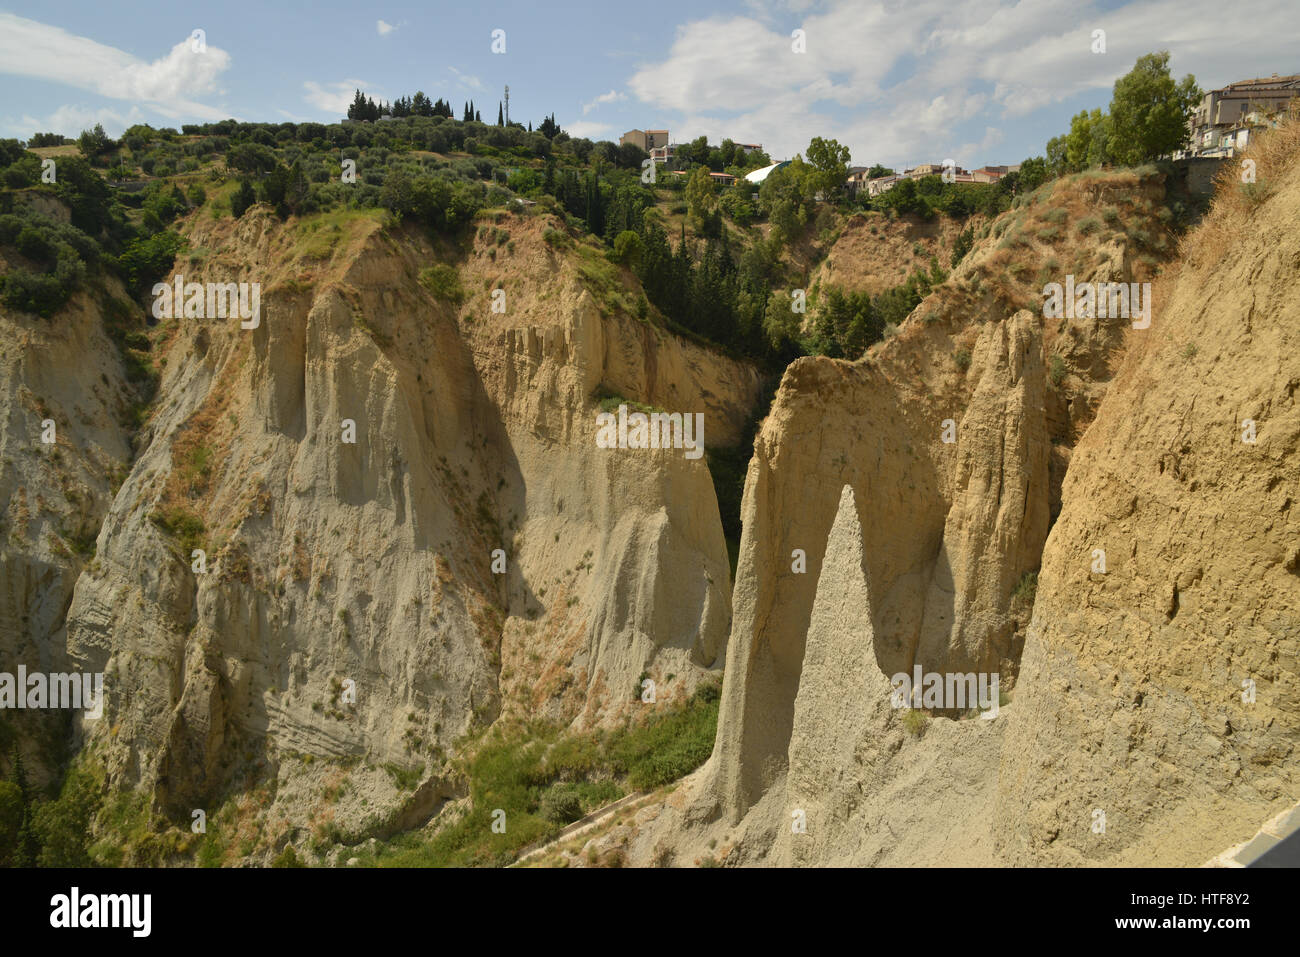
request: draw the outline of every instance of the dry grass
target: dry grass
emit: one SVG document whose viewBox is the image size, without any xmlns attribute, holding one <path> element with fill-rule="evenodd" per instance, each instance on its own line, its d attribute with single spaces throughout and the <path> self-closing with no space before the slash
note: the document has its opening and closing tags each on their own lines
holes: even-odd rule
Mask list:
<svg viewBox="0 0 1300 957">
<path fill-rule="evenodd" d="M 1251 230 L 1251 221 L 1257 211 L 1276 191 L 1279 183 L 1294 165 L 1294 156 L 1300 148 L 1300 111 L 1294 107 L 1278 129 L 1269 131 L 1249 146 L 1238 161 L 1225 163 L 1218 174 L 1211 212 L 1201 224 L 1185 236 L 1180 245 L 1180 256 L 1187 264 L 1195 266 L 1216 262 L 1237 243 L 1241 234 Z M 1254 160 L 1255 183 L 1249 185 L 1241 180 L 1245 160 Z"/>
</svg>

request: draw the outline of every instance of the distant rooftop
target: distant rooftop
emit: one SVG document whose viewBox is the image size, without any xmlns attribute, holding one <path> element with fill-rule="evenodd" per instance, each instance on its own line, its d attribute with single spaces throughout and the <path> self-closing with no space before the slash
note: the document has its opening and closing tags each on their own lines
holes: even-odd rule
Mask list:
<svg viewBox="0 0 1300 957">
<path fill-rule="evenodd" d="M 753 171 L 745 175 L 746 181 L 755 184 L 760 184 L 774 171 L 789 164 L 790 161 L 782 161 Z"/>
</svg>

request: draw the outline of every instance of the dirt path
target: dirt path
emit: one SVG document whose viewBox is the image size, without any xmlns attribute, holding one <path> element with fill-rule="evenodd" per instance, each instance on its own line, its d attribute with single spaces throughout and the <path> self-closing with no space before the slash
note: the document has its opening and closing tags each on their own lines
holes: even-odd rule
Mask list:
<svg viewBox="0 0 1300 957">
<path fill-rule="evenodd" d="M 650 790 L 634 793 L 596 810 L 567 826 L 550 840 L 527 847 L 512 866 L 516 866 L 553 848 L 561 842 L 592 829 L 606 821 L 622 809 L 650 795 Z"/>
</svg>

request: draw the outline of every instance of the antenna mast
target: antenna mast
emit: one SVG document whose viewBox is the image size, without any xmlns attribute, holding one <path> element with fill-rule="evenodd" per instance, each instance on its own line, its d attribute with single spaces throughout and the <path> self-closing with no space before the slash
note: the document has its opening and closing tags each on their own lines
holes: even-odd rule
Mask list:
<svg viewBox="0 0 1300 957">
<path fill-rule="evenodd" d="M 507 84 L 504 91 L 505 101 L 504 117 L 506 126 L 510 126 L 509 109 L 509 87 Z"/>
</svg>

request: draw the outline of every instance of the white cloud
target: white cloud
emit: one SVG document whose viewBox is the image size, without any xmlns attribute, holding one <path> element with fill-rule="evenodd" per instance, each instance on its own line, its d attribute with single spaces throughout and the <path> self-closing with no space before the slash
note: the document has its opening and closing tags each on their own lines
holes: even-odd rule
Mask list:
<svg viewBox="0 0 1300 957">
<path fill-rule="evenodd" d="M 463 73 L 453 66 L 448 66 L 448 70 L 457 78 L 457 84 L 460 88 L 477 91 L 481 91 L 485 89 L 483 82 L 476 76 Z"/>
<path fill-rule="evenodd" d="M 382 19 L 376 21 L 377 34 L 381 36 L 385 36 L 397 29 L 394 25 L 388 23 Z"/>
<path fill-rule="evenodd" d="M 345 115 L 355 96 L 358 89 L 371 98 L 379 99 L 363 80 L 346 79 L 338 82 L 322 84 L 312 81 L 304 81 L 303 86 L 305 91 L 304 100 L 323 112 Z"/>
<path fill-rule="evenodd" d="M 109 108 L 92 109 L 73 105 L 64 105 L 42 119 L 25 114 L 19 122 L 5 120 L 4 127 L 7 133 L 24 140 L 36 132 L 54 132 L 73 138 L 98 123 L 103 125 L 110 136 L 116 136 L 130 126 L 147 121 L 139 107 L 134 107 L 125 113 Z"/>
<path fill-rule="evenodd" d="M 585 138 L 597 141 L 610 138 L 613 127 L 609 124 L 584 121 L 580 121 L 564 125 L 563 129 L 571 136 L 575 138 Z"/>
<path fill-rule="evenodd" d="M 168 118 L 215 120 L 229 116 L 229 111 L 197 102 L 189 98 L 218 92 L 216 79 L 230 66 L 231 58 L 225 51 L 208 43 L 201 52 L 194 50 L 188 37 L 180 41 L 163 57 L 147 63 L 123 51 L 55 27 L 6 13 L 0 13 L 0 72 L 57 82 L 114 99 L 146 104 Z"/>
<path fill-rule="evenodd" d="M 608 92 L 600 95 L 593 100 L 582 105 L 582 112 L 584 116 L 600 105 L 608 104 L 626 100 L 627 96 L 612 89 Z"/>
<path fill-rule="evenodd" d="M 1294 71 L 1294 37 L 1300 30 L 1300 5 L 1291 0 L 1240 0 L 1226 18 L 1220 0 L 1133 0 L 1115 9 L 1099 0 L 982 0 L 954 4 L 946 0 L 910 0 L 906 5 L 880 0 L 830 0 L 812 6 L 800 0 L 749 0 L 745 14 L 712 16 L 679 26 L 668 54 L 637 69 L 626 83 L 634 98 L 662 112 L 677 112 L 672 138 L 680 143 L 699 135 L 763 143 L 773 158 L 786 158 L 805 148 L 812 135 L 831 136 L 850 146 L 855 161 L 938 161 L 951 155 L 964 165 L 1020 158 L 985 155 L 1005 138 L 1005 122 L 1089 94 L 1104 106 L 1114 82 L 1144 53 L 1168 49 L 1175 76 L 1194 70 L 1203 89 L 1264 72 Z M 1091 54 L 1091 31 L 1106 29 L 1108 53 Z M 792 52 L 790 31 L 805 30 L 807 53 Z"/>
</svg>

